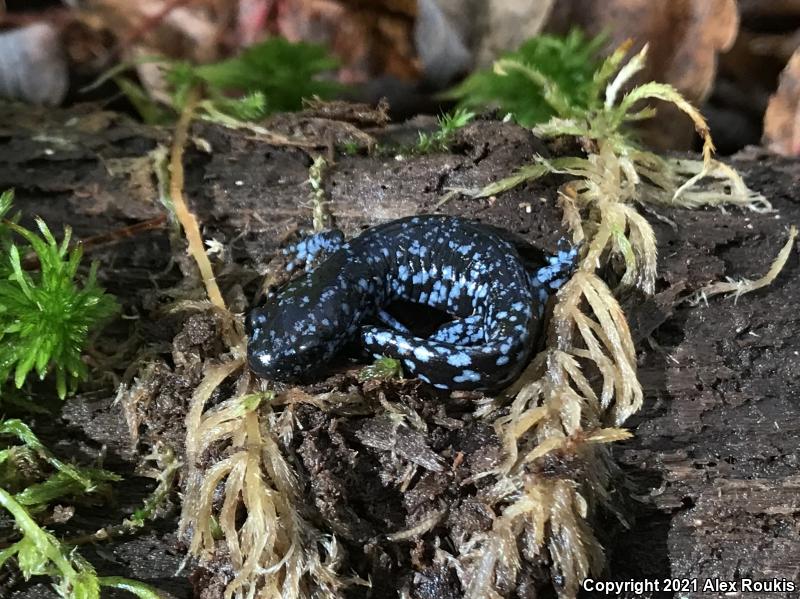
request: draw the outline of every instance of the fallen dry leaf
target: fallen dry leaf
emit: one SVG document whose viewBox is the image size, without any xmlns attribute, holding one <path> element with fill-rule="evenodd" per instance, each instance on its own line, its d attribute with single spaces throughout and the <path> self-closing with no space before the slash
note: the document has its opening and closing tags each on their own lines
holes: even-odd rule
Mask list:
<svg viewBox="0 0 800 599">
<path fill-rule="evenodd" d="M 703 110 L 709 120 L 717 147 L 724 153 L 733 153 L 746 146 L 760 144 L 763 134 L 764 116 L 771 96 L 777 89 L 780 75 L 793 53 L 800 45 L 800 0 L 775 0 L 768 2 L 761 0 L 740 0 L 738 4 L 741 18 L 740 31 L 731 50 L 721 55 L 717 77 L 712 95 Z"/>
<path fill-rule="evenodd" d="M 739 21 L 736 0 L 671 0 L 667 2 L 653 2 L 649 0 L 609 0 L 602 2 L 587 0 L 572 0 L 556 3 L 546 30 L 563 33 L 576 25 L 595 35 L 605 31 L 610 33 L 613 47 L 630 38 L 635 41 L 634 52 L 646 43 L 650 45 L 647 67 L 638 75 L 637 83 L 653 80 L 669 83 L 678 89 L 691 103 L 700 104 L 710 93 L 716 73 L 718 54 L 727 50 L 732 46 L 738 31 Z M 659 104 L 659 115 L 648 128 L 647 137 L 650 144 L 664 148 L 689 148 L 694 137 L 691 123 L 678 118 L 669 107 Z"/>
<path fill-rule="evenodd" d="M 650 45 L 647 68 L 640 74 L 641 81 L 656 80 L 673 84 L 689 101 L 698 102 L 704 100 L 711 88 L 716 70 L 717 54 L 726 51 L 732 46 L 738 31 L 738 13 L 735 0 L 672 0 L 668 2 L 652 2 L 648 0 L 610 0 L 600 3 L 589 0 L 574 0 L 556 4 L 548 29 L 564 30 L 577 25 L 594 35 L 609 31 L 614 47 L 628 39 L 634 39 L 636 50 L 646 43 Z"/>
<path fill-rule="evenodd" d="M 784 19 L 788 17 L 796 17 L 800 12 L 800 0 L 739 0 L 738 5 L 743 19 L 764 19 L 771 18 Z"/>
<path fill-rule="evenodd" d="M 126 0 L 88 0 L 82 4 L 82 13 L 88 18 L 99 19 L 115 36 L 125 56 L 137 48 L 147 48 L 151 53 L 159 53 L 170 57 L 201 62 L 214 61 L 226 57 L 233 48 L 229 41 L 227 31 L 236 20 L 237 8 L 235 3 L 228 3 L 221 0 L 140 0 L 133 2 Z"/>
<path fill-rule="evenodd" d="M 258 24 L 251 20 L 240 24 L 240 35 L 243 39 L 257 40 L 270 34 L 278 34 L 292 41 L 316 42 L 325 45 L 342 61 L 342 67 L 338 74 L 340 81 L 347 83 L 362 83 L 374 77 L 388 75 L 403 80 L 416 80 L 421 73 L 413 38 L 413 30 L 416 13 L 416 0 L 274 0 L 265 12 L 259 8 L 258 0 L 249 0 L 247 14 L 248 19 L 263 19 L 261 35 L 257 34 Z"/>
<path fill-rule="evenodd" d="M 490 67 L 494 60 L 503 52 L 514 50 L 529 38 L 539 34 L 547 21 L 555 0 L 436 0 L 439 5 L 474 56 L 475 67 L 481 68 Z"/>
<path fill-rule="evenodd" d="M 764 119 L 764 131 L 763 144 L 774 152 L 790 156 L 800 156 L 800 49 L 797 49 L 781 75 L 777 92 L 771 98 Z"/>
</svg>

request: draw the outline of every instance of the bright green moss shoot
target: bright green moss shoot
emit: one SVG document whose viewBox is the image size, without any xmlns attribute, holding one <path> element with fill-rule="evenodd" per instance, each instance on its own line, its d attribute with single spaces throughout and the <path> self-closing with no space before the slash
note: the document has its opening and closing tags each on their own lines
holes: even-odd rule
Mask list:
<svg viewBox="0 0 800 599">
<path fill-rule="evenodd" d="M 87 345 L 90 330 L 109 318 L 118 308 L 116 301 L 96 283 L 94 264 L 81 284 L 77 273 L 82 255 L 80 246 L 70 247 L 71 230 L 66 227 L 63 241 L 59 244 L 45 223 L 37 218 L 38 234 L 6 219 L 0 225 L 0 386 L 12 378 L 15 386 L 20 388 L 33 370 L 42 380 L 50 371 L 55 374 L 58 395 L 62 398 L 88 376 L 88 369 L 80 357 Z M 4 218 L 11 206 L 13 195 L 11 191 L 0 194 L 0 218 Z M 23 261 L 34 254 L 38 262 L 38 270 L 24 270 Z M 13 234 L 22 238 L 23 243 L 14 243 Z"/>
</svg>

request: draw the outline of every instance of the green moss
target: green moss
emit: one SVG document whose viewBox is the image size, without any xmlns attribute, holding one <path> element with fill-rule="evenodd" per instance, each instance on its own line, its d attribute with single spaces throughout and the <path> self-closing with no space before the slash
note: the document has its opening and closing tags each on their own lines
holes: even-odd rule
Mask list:
<svg viewBox="0 0 800 599">
<path fill-rule="evenodd" d="M 340 152 L 347 156 L 355 156 L 359 154 L 362 150 L 362 146 L 359 142 L 350 140 L 352 141 L 347 141 L 341 144 L 338 148 Z"/>
<path fill-rule="evenodd" d="M 60 597 L 67 599 L 100 599 L 102 587 L 126 590 L 143 599 L 159 599 L 159 593 L 146 584 L 118 577 L 99 578 L 90 563 L 77 553 L 64 546 L 51 534 L 38 525 L 23 505 L 4 489 L 0 486 L 0 507 L 4 508 L 13 516 L 16 526 L 21 534 L 21 539 L 0 551 L 0 567 L 10 559 L 15 558 L 21 572 L 26 579 L 40 575 L 49 575 L 57 580 L 54 589 Z"/>
<path fill-rule="evenodd" d="M 338 62 L 330 56 L 322 46 L 304 43 L 292 43 L 280 37 L 273 37 L 262 43 L 252 46 L 236 57 L 216 63 L 187 68 L 191 75 L 188 79 L 184 69 L 174 68 L 170 77 L 177 89 L 196 77 L 206 83 L 208 94 L 219 103 L 223 98 L 217 94 L 226 91 L 237 90 L 246 94 L 240 102 L 250 104 L 247 110 L 254 114 L 259 94 L 265 110 L 270 112 L 300 110 L 303 98 L 329 97 L 341 87 L 333 81 L 317 79 L 319 75 L 336 67 Z"/>
<path fill-rule="evenodd" d="M 21 388 L 30 373 L 35 372 L 41 380 L 50 372 L 55 372 L 58 395 L 63 398 L 69 391 L 74 391 L 78 382 L 86 379 L 89 370 L 80 357 L 88 342 L 89 332 L 117 312 L 117 302 L 96 283 L 94 264 L 81 283 L 78 274 L 82 253 L 80 246 L 70 247 L 71 231 L 67 227 L 62 242 L 58 243 L 48 227 L 41 219 L 37 219 L 39 234 L 10 221 L 3 221 L 0 263 L 0 386 L 12 379 L 17 388 Z M 0 216 L 4 216 L 11 206 L 12 192 L 5 192 L 0 199 Z M 23 257 L 34 256 L 38 262 L 38 271 L 23 269 Z M 22 238 L 22 243 L 13 243 L 12 233 Z"/>
<path fill-rule="evenodd" d="M 345 86 L 321 75 L 336 68 L 338 63 L 323 46 L 306 43 L 293 43 L 279 37 L 274 37 L 246 49 L 238 56 L 214 63 L 197 65 L 184 61 L 171 61 L 163 57 L 148 57 L 134 63 L 123 63 L 112 68 L 87 89 L 94 87 L 109 79 L 114 80 L 145 122 L 152 124 L 166 124 L 175 119 L 185 104 L 189 90 L 199 86 L 203 91 L 199 108 L 201 116 L 224 124 L 256 121 L 273 112 L 299 110 L 305 98 L 330 98 Z M 154 63 L 163 65 L 170 93 L 168 105 L 161 104 L 141 85 L 125 75 L 134 64 Z"/>
<path fill-rule="evenodd" d="M 28 507 L 45 506 L 50 502 L 61 497 L 81 495 L 102 490 L 107 482 L 118 481 L 122 478 L 110 472 L 97 468 L 82 468 L 63 462 L 50 452 L 27 425 L 18 419 L 0 419 L 0 484 L 8 491 L 20 489 L 15 495 L 15 500 Z M 45 469 L 51 469 L 55 472 L 43 482 L 31 483 L 43 477 Z M 14 437 L 21 443 L 12 445 L 6 440 L 10 437 Z"/>
<path fill-rule="evenodd" d="M 381 357 L 372 364 L 360 370 L 357 377 L 360 382 L 375 379 L 381 380 L 398 379 L 403 377 L 402 365 L 400 361 L 387 357 Z"/>
<path fill-rule="evenodd" d="M 596 86 L 594 77 L 599 64 L 598 51 L 605 41 L 603 36 L 588 40 L 579 30 L 574 30 L 565 37 L 546 35 L 537 36 L 527 41 L 516 51 L 504 55 L 499 62 L 515 63 L 525 68 L 506 72 L 496 68 L 477 71 L 456 87 L 446 93 L 445 97 L 458 100 L 459 107 L 473 109 L 498 108 L 505 113 L 510 113 L 519 124 L 530 126 L 544 122 L 557 114 L 553 105 L 554 95 L 559 103 L 574 107 L 588 107 L 594 99 Z"/>
<path fill-rule="evenodd" d="M 55 579 L 54 589 L 63 598 L 100 599 L 102 587 L 126 590 L 143 599 L 157 599 L 160 595 L 149 586 L 138 582 L 116 577 L 99 578 L 92 565 L 50 533 L 42 528 L 35 518 L 49 508 L 54 501 L 82 496 L 107 490 L 109 482 L 122 480 L 118 475 L 98 468 L 84 468 L 63 462 L 48 450 L 26 424 L 16 419 L 0 420 L 0 506 L 12 516 L 18 532 L 17 539 L 0 551 L 0 567 L 7 561 L 13 559 L 26 579 L 36 576 L 49 576 Z M 19 443 L 13 444 L 12 437 Z"/>
<path fill-rule="evenodd" d="M 443 152 L 448 151 L 454 135 L 457 131 L 467 125 L 475 117 L 474 113 L 462 108 L 458 108 L 454 112 L 440 116 L 438 119 L 438 129 L 431 133 L 420 133 L 418 141 L 412 152 L 419 154 L 425 154 L 438 151 Z"/>
</svg>

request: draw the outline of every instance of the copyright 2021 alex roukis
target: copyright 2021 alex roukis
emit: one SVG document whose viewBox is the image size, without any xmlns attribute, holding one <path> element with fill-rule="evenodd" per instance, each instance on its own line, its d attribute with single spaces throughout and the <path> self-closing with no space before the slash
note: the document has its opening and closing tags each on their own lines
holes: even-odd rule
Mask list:
<svg viewBox="0 0 800 599">
<path fill-rule="evenodd" d="M 582 584 L 583 590 L 597 594 L 617 597 L 624 594 L 643 595 L 659 592 L 670 593 L 730 593 L 730 594 L 795 592 L 800 586 L 796 581 L 783 578 L 770 578 L 760 579 L 743 577 L 729 580 L 718 578 L 699 579 L 693 578 L 632 579 L 625 581 L 611 581 L 588 578 Z"/>
</svg>

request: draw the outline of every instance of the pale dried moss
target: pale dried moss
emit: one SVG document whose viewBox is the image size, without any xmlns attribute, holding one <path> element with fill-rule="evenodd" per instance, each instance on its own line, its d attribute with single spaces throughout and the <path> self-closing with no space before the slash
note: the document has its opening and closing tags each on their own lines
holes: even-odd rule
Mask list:
<svg viewBox="0 0 800 599">
<path fill-rule="evenodd" d="M 175 213 L 187 237 L 189 252 L 196 262 L 210 302 L 184 302 L 174 309 L 209 310 L 216 314 L 229 353 L 220 364 L 206 361 L 202 380 L 193 393 L 186 419 L 186 466 L 179 534 L 189 541 L 189 553 L 203 563 L 220 557 L 228 560 L 235 574 L 225 588 L 224 599 L 301 599 L 315 597 L 337 597 L 342 586 L 358 581 L 339 576 L 337 570 L 343 557 L 335 538 L 324 535 L 304 520 L 297 511 L 299 490 L 295 473 L 283 456 L 275 436 L 276 417 L 265 400 L 271 397 L 260 392 L 246 367 L 246 341 L 241 320 L 226 308 L 202 241 L 198 224 L 183 198 L 183 151 L 196 102 L 196 89 L 192 91 L 177 126 L 170 154 L 170 194 Z M 211 408 L 206 407 L 213 394 L 228 378 L 237 375 L 233 395 Z M 214 501 L 222 488 L 221 504 Z M 138 430 L 138 422 L 132 420 L 129 424 Z"/>
<path fill-rule="evenodd" d="M 775 280 L 786 264 L 798 234 L 797 226 L 792 225 L 789 229 L 788 239 L 783 246 L 765 274 L 757 279 L 751 280 L 744 278 L 737 280 L 730 278 L 726 281 L 712 283 L 699 290 L 688 300 L 692 303 L 706 302 L 709 297 L 725 293 L 732 295 L 735 303 L 741 295 L 757 290 L 769 285 Z"/>
<path fill-rule="evenodd" d="M 210 368 L 195 392 L 187 422 L 187 474 L 180 531 L 191 536 L 190 553 L 200 558 L 201 562 L 211 560 L 223 546 L 235 574 L 225 593 L 226 598 L 312 597 L 319 593 L 335 596 L 344 583 L 336 571 L 341 556 L 335 539 L 324 536 L 303 520 L 297 511 L 298 493 L 296 476 L 282 455 L 276 440 L 271 432 L 274 414 L 261 405 L 262 396 L 245 392 L 250 385 L 249 373 L 240 373 L 236 383 L 237 391 L 233 397 L 208 410 L 203 408 L 214 389 L 240 369 L 243 363 L 239 358 Z M 200 464 L 202 456 L 221 446 L 226 448 L 221 459 L 210 465 Z M 214 499 L 219 488 L 224 490 L 221 505 L 216 505 Z M 244 521 L 237 521 L 237 513 L 244 513 Z M 216 538 L 216 526 L 221 532 L 221 539 Z"/>
<path fill-rule="evenodd" d="M 245 365 L 244 335 L 240 334 L 239 343 L 231 347 L 230 358 L 220 364 L 206 364 L 204 377 L 193 393 L 186 421 L 186 468 L 182 510 L 179 533 L 190 539 L 189 552 L 203 563 L 223 554 L 228 559 L 235 575 L 225 590 L 225 599 L 336 597 L 343 586 L 352 582 L 337 573 L 342 556 L 335 538 L 322 534 L 301 517 L 296 508 L 300 503 L 297 476 L 282 454 L 274 431 L 279 430 L 278 417 L 268 406 L 273 394 L 260 392 Z M 210 408 L 205 407 L 212 395 L 225 381 L 236 375 L 233 396 Z M 222 488 L 221 504 L 216 499 Z"/>
<path fill-rule="evenodd" d="M 497 579 L 514 580 L 520 566 L 517 546 L 521 539 L 527 559 L 551 558 L 553 573 L 564 583 L 556 587 L 561 597 L 573 597 L 590 571 L 598 572 L 603 566 L 603 552 L 589 525 L 593 511 L 599 504 L 614 510 L 609 494 L 613 468 L 603 444 L 630 437 L 628 431 L 616 427 L 641 406 L 642 391 L 636 375 L 634 346 L 622 310 L 603 281 L 586 268 L 586 261 L 559 293 L 549 326 L 548 349 L 539 355 L 523 375 L 507 414 L 495 419 L 495 428 L 506 453 L 506 459 L 496 472 L 495 497 L 501 508 L 490 533 L 475 538 L 466 556 L 474 571 L 467 582 L 467 598 L 499 597 L 494 585 Z M 540 461 L 552 456 L 581 466 L 575 473 L 558 476 L 544 474 Z M 599 383 L 592 384 L 584 373 L 590 363 L 599 376 Z"/>
<path fill-rule="evenodd" d="M 466 567 L 459 569 L 470 599 L 501 597 L 498 590 L 514 579 L 521 568 L 520 545 L 526 559 L 549 559 L 555 587 L 561 598 L 575 597 L 584 578 L 603 569 L 603 551 L 591 528 L 592 515 L 598 506 L 616 511 L 611 499 L 613 467 L 606 444 L 631 436 L 619 426 L 642 405 L 642 391 L 636 372 L 636 353 L 625 316 L 608 285 L 594 273 L 605 264 L 618 265 L 620 288 L 635 287 L 651 295 L 655 287 L 657 250 L 653 227 L 636 209 L 637 202 L 694 208 L 705 206 L 737 205 L 760 212 L 772 209 L 767 199 L 747 188 L 733 168 L 712 160 L 713 144 L 703 117 L 671 87 L 653 83 L 634 88 L 617 103 L 618 90 L 643 66 L 646 49 L 621 68 L 606 88 L 605 111 L 586 120 L 558 118 L 533 130 L 542 137 L 576 135 L 595 150 L 586 157 L 540 158 L 508 177 L 471 194 L 483 198 L 552 172 L 575 177 L 558 191 L 565 223 L 581 250 L 579 268 L 557 294 L 549 323 L 547 349 L 536 357 L 520 379 L 507 393 L 513 400 L 500 417 L 494 416 L 500 402 L 485 403 L 480 413 L 492 417 L 507 456 L 498 470 L 482 474 L 496 476 L 494 492 L 497 515 L 491 530 L 471 538 L 461 550 Z M 632 145 L 619 131 L 619 124 L 652 115 L 648 108 L 633 114 L 632 105 L 645 97 L 671 101 L 691 118 L 704 141 L 703 161 L 667 160 Z M 549 460 L 572 465 L 559 474 L 548 473 L 543 466 Z M 620 50 L 606 62 L 608 79 L 621 62 Z"/>
<path fill-rule="evenodd" d="M 534 128 L 534 133 L 542 139 L 571 136 L 581 139 L 584 146 L 598 148 L 586 158 L 563 158 L 549 162 L 538 156 L 532 164 L 521 167 L 514 174 L 477 190 L 460 190 L 474 197 L 486 197 L 512 188 L 523 182 L 541 177 L 550 172 L 576 171 L 575 175 L 585 178 L 599 187 L 621 192 L 620 202 L 625 203 L 636 201 L 691 208 L 720 205 L 737 205 L 756 211 L 770 211 L 772 206 L 765 198 L 749 189 L 734 168 L 713 159 L 714 147 L 708 126 L 701 113 L 668 84 L 651 82 L 635 87 L 620 97 L 620 92 L 644 66 L 648 50 L 647 45 L 626 63 L 622 64 L 630 44 L 622 44 L 603 64 L 595 77 L 597 84 L 607 82 L 602 109 L 580 110 L 557 103 L 553 105 L 558 115 L 547 122 Z M 650 107 L 633 110 L 640 102 L 653 99 L 671 103 L 689 117 L 703 141 L 702 160 L 665 159 L 636 145 L 624 130 L 626 124 L 652 117 L 656 112 Z M 596 173 L 609 166 L 608 179 L 585 177 L 578 172 L 583 168 Z M 610 163 L 603 155 L 613 157 Z M 599 201 L 601 194 L 592 197 Z"/>
</svg>

